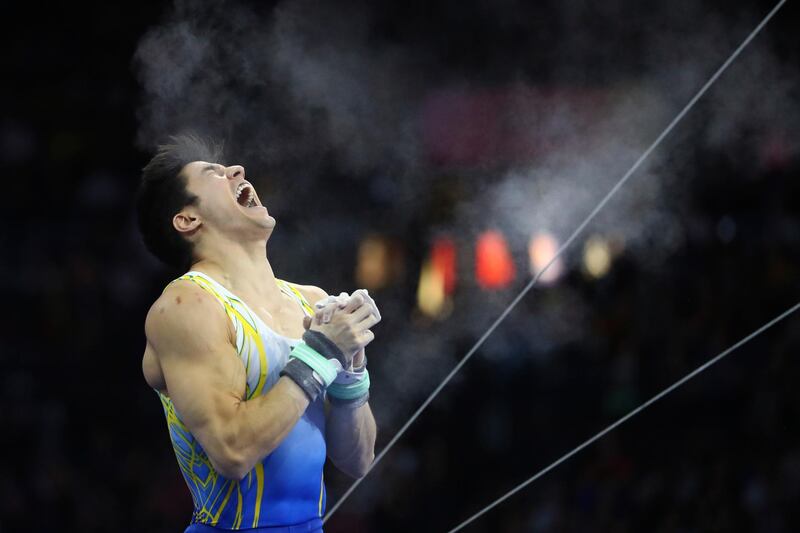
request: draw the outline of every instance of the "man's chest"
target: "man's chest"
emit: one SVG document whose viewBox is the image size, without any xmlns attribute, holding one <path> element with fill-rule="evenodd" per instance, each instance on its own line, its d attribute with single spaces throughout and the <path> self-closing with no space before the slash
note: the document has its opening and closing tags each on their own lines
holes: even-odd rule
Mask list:
<svg viewBox="0 0 800 533">
<path fill-rule="evenodd" d="M 247 303 L 249 308 L 256 314 L 263 324 L 276 333 L 282 336 L 297 339 L 301 338 L 304 331 L 303 322 L 305 314 L 299 303 L 284 295 L 280 302 L 268 302 L 256 299 L 250 299 Z"/>
</svg>

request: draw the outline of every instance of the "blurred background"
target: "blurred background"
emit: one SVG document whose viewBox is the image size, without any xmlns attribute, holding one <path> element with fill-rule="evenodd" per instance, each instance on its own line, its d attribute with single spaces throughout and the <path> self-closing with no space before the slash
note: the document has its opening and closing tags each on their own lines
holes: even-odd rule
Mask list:
<svg viewBox="0 0 800 533">
<path fill-rule="evenodd" d="M 376 341 L 368 348 L 380 450 L 571 232 L 774 4 L 768 1 L 524 2 L 520 0 L 181 2 L 96 2 L 11 5 L 3 33 L 4 102 L 0 126 L 4 197 L 0 241 L 4 318 L 0 323 L 0 427 L 0 531 L 181 532 L 191 516 L 191 501 L 174 459 L 160 404 L 141 376 L 144 314 L 167 282 L 179 275 L 148 255 L 137 233 L 132 201 L 141 169 L 164 136 L 189 128 L 225 141 L 228 164 L 242 164 L 278 223 L 268 248 L 277 277 L 338 292 L 367 287 L 383 311 Z M 325 527 L 328 532 L 445 531 L 797 301 L 800 234 L 800 106 L 796 6 L 790 1 L 500 327 Z M 800 530 L 799 376 L 800 317 L 789 318 L 472 524 L 470 532 L 691 532 L 724 531 L 785 532 Z M 329 508 L 351 481 L 327 469 Z"/>
</svg>

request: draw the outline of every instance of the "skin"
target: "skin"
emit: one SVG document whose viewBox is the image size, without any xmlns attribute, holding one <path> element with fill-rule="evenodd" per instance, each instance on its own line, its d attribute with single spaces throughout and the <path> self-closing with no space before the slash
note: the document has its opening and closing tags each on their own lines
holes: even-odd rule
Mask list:
<svg viewBox="0 0 800 533">
<path fill-rule="evenodd" d="M 246 378 L 244 365 L 236 353 L 234 328 L 217 301 L 200 287 L 188 281 L 179 281 L 170 285 L 152 306 L 144 323 L 147 343 L 143 359 L 143 372 L 148 385 L 170 397 L 185 424 L 202 445 L 215 469 L 229 479 L 242 479 L 260 461 L 281 443 L 308 407 L 309 401 L 302 389 L 287 377 L 280 378 L 274 387 L 260 397 L 245 401 Z M 188 190 L 200 199 L 196 205 L 186 207 L 173 217 L 173 228 L 194 244 L 195 260 L 191 268 L 207 274 L 244 300 L 266 325 L 278 333 L 293 338 L 301 338 L 305 326 L 323 332 L 346 353 L 363 355 L 363 348 L 375 337 L 369 329 L 379 320 L 366 305 L 334 315 L 329 325 L 317 325 L 304 320 L 304 313 L 297 303 L 280 291 L 265 252 L 275 221 L 252 190 L 258 206 L 247 208 L 237 204 L 235 190 L 246 177 L 242 166 L 223 167 L 198 160 L 183 168 Z M 356 409 L 329 407 L 326 439 L 329 459 L 343 472 L 353 477 L 365 475 L 374 458 L 376 424 L 370 408 L 368 404 Z M 324 290 L 311 286 L 298 286 L 311 305 L 327 296 Z"/>
</svg>

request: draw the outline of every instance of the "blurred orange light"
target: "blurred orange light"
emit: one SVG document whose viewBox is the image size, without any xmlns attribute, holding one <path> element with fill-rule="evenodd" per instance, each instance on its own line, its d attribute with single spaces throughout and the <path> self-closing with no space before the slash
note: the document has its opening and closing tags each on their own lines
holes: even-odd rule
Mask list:
<svg viewBox="0 0 800 533">
<path fill-rule="evenodd" d="M 476 249 L 476 277 L 479 285 L 486 289 L 501 289 L 507 287 L 514 279 L 516 273 L 515 268 L 506 240 L 499 231 L 490 230 L 483 233 L 478 237 Z"/>
<path fill-rule="evenodd" d="M 549 233 L 543 232 L 534 235 L 529 242 L 528 248 L 531 273 L 534 275 L 543 269 L 552 259 L 555 256 L 559 246 L 557 240 Z M 538 278 L 540 283 L 547 284 L 555 282 L 562 274 L 564 269 L 562 261 L 560 257 Z"/>
<path fill-rule="evenodd" d="M 377 290 L 383 288 L 388 284 L 390 276 L 390 255 L 389 244 L 385 238 L 373 235 L 366 238 L 361 242 L 358 251 L 358 257 L 356 271 L 356 279 L 359 286 L 364 288 Z"/>
</svg>

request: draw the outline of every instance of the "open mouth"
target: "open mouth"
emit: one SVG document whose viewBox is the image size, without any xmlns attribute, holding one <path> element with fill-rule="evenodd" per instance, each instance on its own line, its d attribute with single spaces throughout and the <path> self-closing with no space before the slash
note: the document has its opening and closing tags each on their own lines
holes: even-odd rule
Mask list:
<svg viewBox="0 0 800 533">
<path fill-rule="evenodd" d="M 244 207 L 253 207 L 258 205 L 256 202 L 255 192 L 252 186 L 246 182 L 241 182 L 237 188 L 235 194 L 237 203 Z"/>
</svg>

